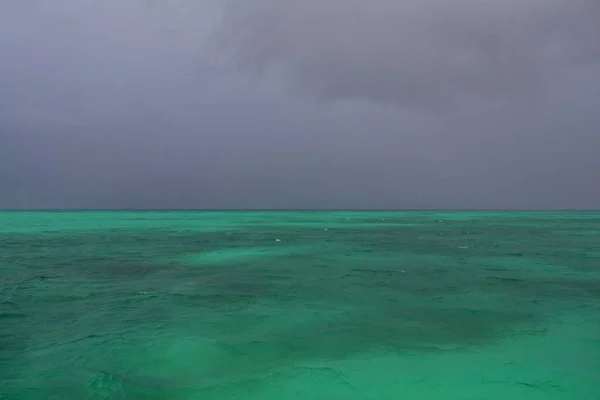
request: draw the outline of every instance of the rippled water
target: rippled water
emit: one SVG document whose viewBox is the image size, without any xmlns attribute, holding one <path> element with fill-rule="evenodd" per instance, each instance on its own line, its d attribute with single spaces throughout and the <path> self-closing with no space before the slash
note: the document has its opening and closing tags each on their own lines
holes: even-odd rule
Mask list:
<svg viewBox="0 0 600 400">
<path fill-rule="evenodd" d="M 600 213 L 285 212 L 122 212 L 0 212 L 0 399 L 202 399 L 321 400 L 472 399 L 600 399 Z"/>
</svg>

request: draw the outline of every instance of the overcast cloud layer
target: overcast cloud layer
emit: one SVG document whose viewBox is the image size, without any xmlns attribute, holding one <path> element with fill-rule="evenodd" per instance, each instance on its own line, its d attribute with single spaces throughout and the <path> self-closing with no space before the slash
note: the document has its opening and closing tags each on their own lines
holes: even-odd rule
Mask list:
<svg viewBox="0 0 600 400">
<path fill-rule="evenodd" d="M 394 102 L 402 106 L 445 106 L 464 97 L 503 98 L 512 99 L 531 94 L 545 95 L 544 89 L 571 73 L 573 68 L 590 66 L 600 60 L 600 2 L 591 0 L 509 0 L 497 1 L 475 0 L 371 0 L 367 2 L 363 0 L 249 0 L 245 2 L 230 1 L 223 28 L 223 44 L 232 49 L 240 66 L 262 72 L 268 67 L 281 67 L 292 77 L 299 88 L 306 87 L 313 88 L 324 97 L 334 99 L 357 97 L 375 101 Z"/>
<path fill-rule="evenodd" d="M 145 1 L 20 0 L 0 2 L 0 207 L 176 208 L 600 208 L 600 2 L 590 0 L 450 1 L 345 0 Z"/>
</svg>

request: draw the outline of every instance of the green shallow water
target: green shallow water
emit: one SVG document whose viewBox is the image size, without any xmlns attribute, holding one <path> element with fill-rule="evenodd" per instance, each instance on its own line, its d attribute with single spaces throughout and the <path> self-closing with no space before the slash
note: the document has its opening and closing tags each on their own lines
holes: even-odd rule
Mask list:
<svg viewBox="0 0 600 400">
<path fill-rule="evenodd" d="M 158 399 L 355 400 L 600 399 L 600 213 L 272 212 L 8 212 L 0 213 L 0 399 Z"/>
</svg>

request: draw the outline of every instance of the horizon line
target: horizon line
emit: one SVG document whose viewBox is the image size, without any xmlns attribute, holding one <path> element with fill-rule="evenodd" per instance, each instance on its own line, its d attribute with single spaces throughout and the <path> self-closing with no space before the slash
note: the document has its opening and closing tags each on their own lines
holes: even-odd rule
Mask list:
<svg viewBox="0 0 600 400">
<path fill-rule="evenodd" d="M 221 212 L 225 211 L 266 212 L 599 212 L 600 208 L 596 209 L 562 208 L 453 208 L 53 208 L 18 208 L 0 208 L 0 212 L 84 212 L 88 211 L 105 212 L 133 211 L 146 212 L 156 212 L 160 211 L 165 212 L 171 211 L 192 212 Z"/>
</svg>

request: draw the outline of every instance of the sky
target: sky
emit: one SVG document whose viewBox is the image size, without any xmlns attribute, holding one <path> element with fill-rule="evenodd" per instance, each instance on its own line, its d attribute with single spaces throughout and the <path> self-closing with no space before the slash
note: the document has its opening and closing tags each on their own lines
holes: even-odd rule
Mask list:
<svg viewBox="0 0 600 400">
<path fill-rule="evenodd" d="M 302 0 L 52 0 L 0 1 L 0 208 L 173 208 L 516 209 L 600 209 L 600 23 L 600 3 L 596 0 Z"/>
</svg>

